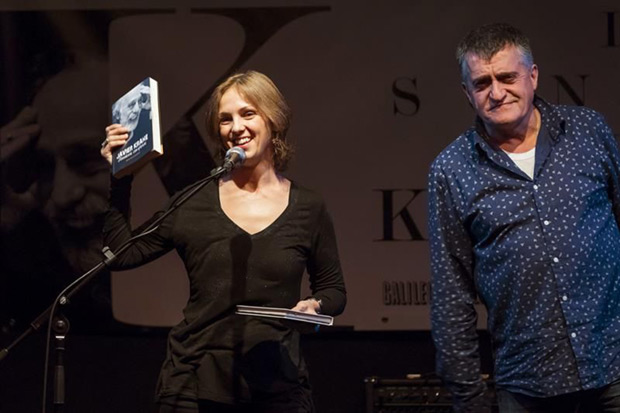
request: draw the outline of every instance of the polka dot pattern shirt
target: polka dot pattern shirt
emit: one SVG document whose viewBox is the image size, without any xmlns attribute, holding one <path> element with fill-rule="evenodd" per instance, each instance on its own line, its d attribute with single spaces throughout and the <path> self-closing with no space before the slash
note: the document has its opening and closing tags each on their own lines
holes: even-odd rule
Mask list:
<svg viewBox="0 0 620 413">
<path fill-rule="evenodd" d="M 545 397 L 601 387 L 620 377 L 620 159 L 617 142 L 601 115 L 584 107 L 551 105 L 537 97 L 535 103 L 542 116 L 542 126 L 538 136 L 534 177 L 530 178 L 502 151 L 490 145 L 483 137 L 479 123 L 460 136 L 438 156 L 432 165 L 429 177 L 429 222 L 432 275 L 432 329 L 437 352 L 438 372 L 453 391 L 457 400 L 469 400 L 482 393 L 474 302 L 478 296 L 488 310 L 488 327 L 493 341 L 496 387 L 533 396 Z"/>
</svg>

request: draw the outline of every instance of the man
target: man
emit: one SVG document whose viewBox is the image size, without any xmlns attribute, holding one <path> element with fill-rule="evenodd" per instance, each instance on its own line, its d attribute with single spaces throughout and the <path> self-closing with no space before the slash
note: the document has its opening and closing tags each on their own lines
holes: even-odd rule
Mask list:
<svg viewBox="0 0 620 413">
<path fill-rule="evenodd" d="M 81 274 L 101 261 L 101 229 L 102 217 L 107 208 L 109 171 L 97 156 L 103 123 L 107 121 L 107 69 L 105 63 L 93 61 L 66 69 L 48 81 L 36 95 L 33 104 L 38 114 L 37 120 L 41 130 L 37 148 L 40 163 L 39 188 L 45 201 L 44 212 L 55 228 L 72 268 Z"/>
<path fill-rule="evenodd" d="M 18 137 L 11 142 L 21 142 L 23 147 L 9 158 L 3 160 L 3 179 L 1 188 L 4 196 L 1 238 L 2 242 L 0 279 L 4 287 L 1 292 L 0 319 L 2 330 L 18 332 L 50 304 L 60 290 L 101 261 L 103 215 L 107 208 L 109 180 L 109 167 L 99 156 L 101 135 L 108 120 L 109 107 L 107 102 L 107 65 L 99 60 L 84 59 L 80 64 L 66 68 L 49 79 L 37 92 L 32 104 L 2 131 L 3 136 Z M 98 278 L 73 299 L 71 322 L 80 317 L 85 320 L 77 325 L 79 331 L 111 321 L 109 276 L 105 275 Z M 10 209 L 17 212 L 10 214 L 3 214 Z M 94 314 L 102 318 L 95 321 Z"/>
<path fill-rule="evenodd" d="M 539 75 L 526 37 L 518 30 L 506 24 L 492 24 L 475 29 L 463 39 L 456 52 L 461 71 L 463 91 L 477 115 L 475 125 L 458 138 L 434 160 L 429 177 L 429 219 L 432 265 L 432 329 L 437 352 L 437 370 L 453 393 L 456 411 L 484 412 L 484 385 L 481 378 L 474 303 L 478 297 L 486 307 L 495 360 L 495 378 L 500 411 L 521 412 L 575 412 L 620 411 L 620 157 L 614 135 L 601 116 L 588 108 L 551 105 L 535 95 Z"/>
</svg>

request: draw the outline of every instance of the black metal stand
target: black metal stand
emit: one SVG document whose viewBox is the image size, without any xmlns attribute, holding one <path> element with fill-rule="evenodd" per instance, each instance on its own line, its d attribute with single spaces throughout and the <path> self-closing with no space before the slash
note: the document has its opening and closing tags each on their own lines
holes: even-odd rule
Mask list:
<svg viewBox="0 0 620 413">
<path fill-rule="evenodd" d="M 53 396 L 54 412 L 59 413 L 64 411 L 65 395 L 65 374 L 64 365 L 65 343 L 65 339 L 69 329 L 69 323 L 65 316 L 59 315 L 53 319 L 53 329 L 55 333 L 54 342 L 55 346 L 56 360 L 54 371 L 54 389 Z"/>
<path fill-rule="evenodd" d="M 112 252 L 108 246 L 104 247 L 102 251 L 105 258 L 93 268 L 85 273 L 63 289 L 51 305 L 32 322 L 27 330 L 23 333 L 8 346 L 0 351 L 0 362 L 7 357 L 11 349 L 50 320 L 57 320 L 48 324 L 48 329 L 43 390 L 42 413 L 46 412 L 48 366 L 49 362 L 49 347 L 52 327 L 56 333 L 55 337 L 57 362 L 55 370 L 54 407 L 58 413 L 64 406 L 65 395 L 64 378 L 64 358 L 65 348 L 64 344 L 69 327 L 68 321 L 63 317 L 54 318 L 58 304 L 64 305 L 68 303 L 70 298 L 102 271 L 116 260 L 117 256 L 123 253 L 128 249 L 139 239 L 155 231 L 161 222 L 176 209 L 192 197 L 201 189 L 212 181 L 229 172 L 237 165 L 230 162 L 221 167 L 214 168 L 209 176 L 188 187 L 167 210 L 150 223 L 141 233 L 131 238 L 121 245 L 116 252 Z"/>
</svg>

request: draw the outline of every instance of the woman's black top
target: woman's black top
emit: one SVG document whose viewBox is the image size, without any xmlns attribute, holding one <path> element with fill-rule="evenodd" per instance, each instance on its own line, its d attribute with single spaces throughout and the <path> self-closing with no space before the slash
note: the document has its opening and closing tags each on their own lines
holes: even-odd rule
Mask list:
<svg viewBox="0 0 620 413">
<path fill-rule="evenodd" d="M 155 232 L 141 239 L 114 262 L 113 270 L 128 269 L 147 263 L 175 248 L 184 263 L 189 277 L 190 296 L 183 313 L 185 318 L 170 330 L 167 353 L 160 375 L 157 394 L 159 398 L 174 396 L 185 398 L 207 399 L 225 403 L 247 402 L 266 395 L 285 392 L 300 385 L 307 385 L 307 372 L 300 350 L 299 331 L 276 319 L 234 315 L 235 309 L 238 304 L 290 308 L 300 300 L 300 288 L 304 270 L 308 272 L 313 296 L 321 300 L 323 314 L 338 315 L 343 311 L 346 301 L 346 293 L 338 255 L 333 225 L 322 200 L 316 193 L 292 183 L 287 208 L 270 226 L 255 234 L 249 234 L 234 223 L 221 209 L 217 184 L 212 183 L 203 188 L 164 220 Z M 119 180 L 113 179 L 109 209 L 106 215 L 103 243 L 114 251 L 131 236 L 130 221 L 130 199 L 131 177 Z"/>
</svg>

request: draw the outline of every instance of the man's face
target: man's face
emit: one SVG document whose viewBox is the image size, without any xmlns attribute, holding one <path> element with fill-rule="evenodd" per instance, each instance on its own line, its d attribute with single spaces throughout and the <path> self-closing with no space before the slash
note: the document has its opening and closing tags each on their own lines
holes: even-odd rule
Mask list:
<svg viewBox="0 0 620 413">
<path fill-rule="evenodd" d="M 139 91 L 136 92 L 129 95 L 124 99 L 120 103 L 120 123 L 132 131 L 135 129 L 138 123 L 141 109 L 140 99 L 141 95 Z"/>
<path fill-rule="evenodd" d="M 33 104 L 37 112 L 37 121 L 41 131 L 37 147 L 39 176 L 37 182 L 40 195 L 44 203 L 43 211 L 53 225 L 69 259 L 76 268 L 82 267 L 95 258 L 84 252 L 95 243 L 100 243 L 101 225 L 103 214 L 107 208 L 107 200 L 109 188 L 109 166 L 99 154 L 100 144 L 107 118 L 108 109 L 105 97 L 106 89 L 88 94 L 78 93 L 79 88 L 97 83 L 92 81 L 93 70 L 76 72 L 68 71 L 49 81 L 37 96 Z"/>
<path fill-rule="evenodd" d="M 518 48 L 514 46 L 507 46 L 496 54 L 488 61 L 473 54 L 466 55 L 466 74 L 462 85 L 465 93 L 470 103 L 483 122 L 487 130 L 491 134 L 495 131 L 509 132 L 515 130 L 527 123 L 532 112 L 534 95 L 537 87 L 538 73 L 537 65 L 527 65 Z"/>
<path fill-rule="evenodd" d="M 106 210 L 109 180 L 109 167 L 98 154 L 97 147 L 101 132 L 97 130 L 80 129 L 70 130 L 52 130 L 42 131 L 38 146 L 39 156 L 43 164 L 48 166 L 45 176 L 41 176 L 40 189 L 47 192 L 47 200 L 44 210 L 55 226 L 60 232 L 71 237 L 83 241 L 84 236 L 98 236 L 90 231 L 98 230 L 96 224 L 102 213 Z"/>
</svg>

